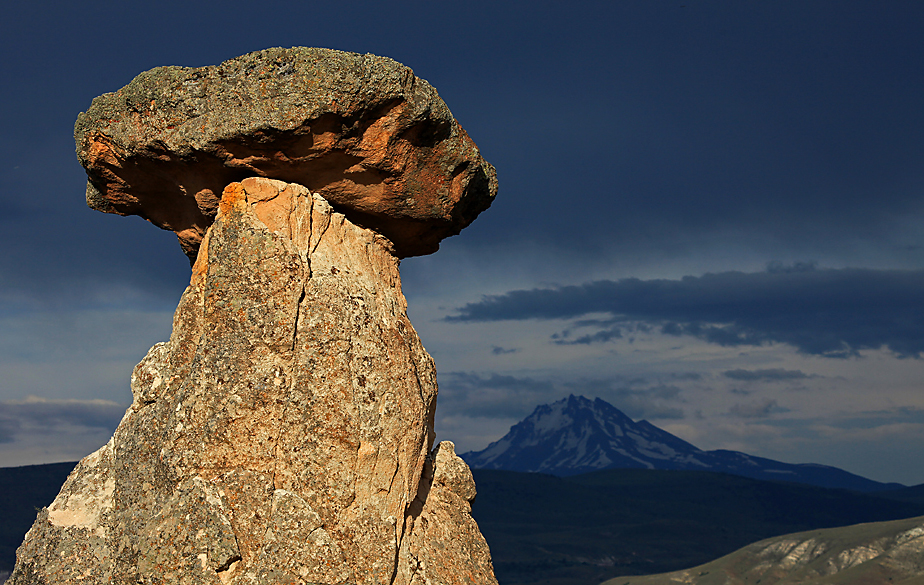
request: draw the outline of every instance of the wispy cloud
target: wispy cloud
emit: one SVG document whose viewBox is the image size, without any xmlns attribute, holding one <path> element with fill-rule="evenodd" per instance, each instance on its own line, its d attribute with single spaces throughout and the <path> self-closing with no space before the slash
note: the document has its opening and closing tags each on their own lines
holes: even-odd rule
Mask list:
<svg viewBox="0 0 924 585">
<path fill-rule="evenodd" d="M 920 302 L 924 284 L 924 270 L 816 269 L 811 263 L 790 266 L 770 265 L 766 271 L 754 273 L 728 272 L 685 277 L 679 280 L 603 280 L 577 285 L 527 290 L 516 290 L 462 306 L 445 320 L 452 322 L 540 319 L 576 319 L 594 314 L 610 314 L 610 319 L 578 321 L 553 339 L 557 343 L 599 343 L 621 338 L 626 330 L 653 326 L 664 335 L 688 335 L 723 346 L 760 345 L 782 342 L 793 346 L 803 353 L 828 357 L 855 357 L 861 350 L 887 348 L 900 357 L 920 357 L 924 349 L 924 303 Z M 576 327 L 597 328 L 577 337 L 570 332 Z"/>
<path fill-rule="evenodd" d="M 125 412 L 126 406 L 107 400 L 50 399 L 35 397 L 29 397 L 22 400 L 0 400 L 0 466 L 7 466 L 77 460 L 97 449 L 109 439 Z"/>
<path fill-rule="evenodd" d="M 828 423 L 833 427 L 844 429 L 870 429 L 898 425 L 924 425 L 924 408 L 905 406 L 879 410 L 859 412 L 851 416 L 842 418 Z"/>
<path fill-rule="evenodd" d="M 668 419 L 684 419 L 682 389 L 675 385 L 652 382 L 642 379 L 546 379 L 490 373 L 453 372 L 441 375 L 440 405 L 447 408 L 456 414 L 471 417 L 504 418 L 524 418 L 539 404 L 550 403 L 572 394 L 603 398 L 633 418 Z"/>
<path fill-rule="evenodd" d="M 48 399 L 36 397 L 29 397 L 23 400 L 10 400 L 0 401 L 0 442 L 14 442 L 20 434 L 37 431 L 51 433 L 63 430 L 72 431 L 80 429 L 105 430 L 110 433 L 115 429 L 124 414 L 126 406 L 107 400 Z"/>
<path fill-rule="evenodd" d="M 506 418 L 520 418 L 531 412 L 535 405 L 552 397 L 557 397 L 562 392 L 552 380 L 529 377 L 521 377 L 494 373 L 480 374 L 469 372 L 450 372 L 440 375 L 440 407 L 471 417 Z"/>
<path fill-rule="evenodd" d="M 773 412 L 785 412 L 785 409 L 781 409 L 778 405 L 777 401 L 773 399 L 765 399 L 761 401 L 744 404 L 739 403 L 734 405 L 730 408 L 729 413 L 734 416 L 747 419 L 761 419 L 769 417 Z"/>
<path fill-rule="evenodd" d="M 491 351 L 492 355 L 503 355 L 517 353 L 521 350 L 518 348 L 504 348 L 499 346 L 493 345 Z"/>
<path fill-rule="evenodd" d="M 776 368 L 772 369 L 763 369 L 751 370 L 739 369 L 724 371 L 723 375 L 728 378 L 741 381 L 782 381 L 806 379 L 815 376 L 811 376 L 799 370 L 788 370 Z"/>
</svg>

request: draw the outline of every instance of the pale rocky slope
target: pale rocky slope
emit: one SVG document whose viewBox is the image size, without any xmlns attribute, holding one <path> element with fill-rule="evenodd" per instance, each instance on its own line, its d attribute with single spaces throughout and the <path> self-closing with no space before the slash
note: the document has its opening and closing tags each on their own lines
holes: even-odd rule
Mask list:
<svg viewBox="0 0 924 585">
<path fill-rule="evenodd" d="M 619 577 L 606 581 L 604 585 L 877 585 L 918 585 L 924 582 L 924 517 L 812 531 L 776 537 L 752 544 L 717 560 L 691 569 L 659 575 L 631 577 Z"/>
</svg>

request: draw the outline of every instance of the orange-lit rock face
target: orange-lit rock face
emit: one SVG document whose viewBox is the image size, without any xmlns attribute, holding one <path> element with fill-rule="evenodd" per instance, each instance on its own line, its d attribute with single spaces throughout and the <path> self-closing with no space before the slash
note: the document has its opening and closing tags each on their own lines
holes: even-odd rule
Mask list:
<svg viewBox="0 0 924 585">
<path fill-rule="evenodd" d="M 433 253 L 443 238 L 458 233 L 490 205 L 496 193 L 496 174 L 431 86 L 406 67 L 386 58 L 321 49 L 268 49 L 204 68 L 161 67 L 142 74 L 121 90 L 96 98 L 87 112 L 79 116 L 75 129 L 78 157 L 88 173 L 88 205 L 103 212 L 139 215 L 177 234 L 185 253 L 193 260 L 205 232 L 214 219 L 222 189 L 231 182 L 255 175 L 301 184 L 318 193 L 357 224 L 373 229 L 391 240 L 397 257 Z"/>
<path fill-rule="evenodd" d="M 60 584 L 105 585 L 273 585 L 303 583 L 342 585 L 496 585 L 489 549 L 470 513 L 475 487 L 471 472 L 447 441 L 433 448 L 437 384 L 435 367 L 408 319 L 396 260 L 385 237 L 354 224 L 305 187 L 255 176 L 224 188 L 216 219 L 204 238 L 168 342 L 155 345 L 131 375 L 133 401 L 109 443 L 79 463 L 52 504 L 42 511 L 19 550 L 10 585 Z"/>
</svg>

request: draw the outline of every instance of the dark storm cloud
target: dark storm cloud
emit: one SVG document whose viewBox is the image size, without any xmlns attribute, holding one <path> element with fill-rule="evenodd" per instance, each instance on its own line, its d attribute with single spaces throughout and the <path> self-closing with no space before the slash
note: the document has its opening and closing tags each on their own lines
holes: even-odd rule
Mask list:
<svg viewBox="0 0 924 585">
<path fill-rule="evenodd" d="M 746 370 L 742 369 L 736 369 L 723 372 L 724 376 L 731 379 L 743 381 L 782 381 L 804 379 L 812 377 L 799 370 L 771 369 Z"/>
<path fill-rule="evenodd" d="M 494 243 L 500 240 L 554 241 L 557 247 L 676 252 L 713 238 L 800 249 L 838 249 L 838 243 L 863 239 L 907 250 L 921 241 L 891 231 L 896 217 L 921 214 L 918 193 L 924 177 L 917 154 L 921 152 L 923 116 L 919 106 L 924 53 L 917 49 L 923 6 L 906 3 L 886 11 L 869 2 L 848 2 L 833 10 L 807 2 L 670 7 L 657 3 L 616 3 L 595 9 L 578 30 L 564 26 L 552 45 L 565 50 L 542 61 L 545 72 L 511 68 L 510 83 L 500 83 L 490 97 L 502 104 L 516 93 L 512 82 L 567 79 L 569 83 L 539 88 L 514 106 L 497 110 L 493 126 L 518 139 L 517 148 L 504 148 L 504 140 L 487 128 L 477 135 L 502 174 L 502 193 L 493 209 L 469 229 Z M 568 59 L 574 54 L 598 56 L 593 59 Z M 556 15 L 570 23 L 574 15 Z"/>
<path fill-rule="evenodd" d="M 574 286 L 512 291 L 502 295 L 488 296 L 459 308 L 457 314 L 446 318 L 450 321 L 489 321 L 535 319 L 572 319 L 596 313 L 609 313 L 614 323 L 580 339 L 587 342 L 604 341 L 620 336 L 623 329 L 635 321 L 658 326 L 664 335 L 689 335 L 724 346 L 757 345 L 785 342 L 808 354 L 835 357 L 855 356 L 860 350 L 886 347 L 900 357 L 919 357 L 924 350 L 924 270 L 911 271 L 858 269 L 816 269 L 809 264 L 787 269 L 777 266 L 760 273 L 727 272 L 672 280 L 642 280 L 634 278 L 598 281 Z"/>
<path fill-rule="evenodd" d="M 399 9 L 368 1 L 347 12 L 339 4 L 290 6 L 284 23 L 234 7 L 164 1 L 143 14 L 148 26 L 137 27 L 138 9 L 88 11 L 83 5 L 40 0 L 16 5 L 0 24 L 0 67 L 6 87 L 0 117 L 0 142 L 2 215 L 0 277 L 7 287 L 49 298 L 56 283 L 80 295 L 100 282 L 133 284 L 150 292 L 169 281 L 161 295 L 175 300 L 189 271 L 171 235 L 152 248 L 156 230 L 86 210 L 83 200 L 84 176 L 75 159 L 71 131 L 75 118 L 99 93 L 116 91 L 138 73 L 158 65 L 210 65 L 258 48 L 305 44 L 386 55 L 407 64 L 435 86 L 488 159 L 502 172 L 502 192 L 492 209 L 470 227 L 457 246 L 475 248 L 510 242 L 544 242 L 584 253 L 602 248 L 671 254 L 703 236 L 832 246 L 861 237 L 868 241 L 891 237 L 894 217 L 920 216 L 921 152 L 924 111 L 919 107 L 924 53 L 918 50 L 923 7 L 913 2 L 883 10 L 877 3 L 844 1 L 834 10 L 799 2 L 672 6 L 661 3 L 544 3 L 529 12 L 505 3 L 475 1 L 468 11 Z M 919 260 L 921 242 L 898 238 L 893 244 Z M 244 25 L 252 32 L 244 37 L 221 34 Z M 305 22 L 324 22 L 326 26 L 306 29 Z"/>
<path fill-rule="evenodd" d="M 60 429 L 78 430 L 82 429 L 114 431 L 125 412 L 125 406 L 106 400 L 43 399 L 34 397 L 23 400 L 10 400 L 0 401 L 0 442 L 12 442 L 18 434 L 29 431 L 36 431 L 50 433 Z"/>
</svg>

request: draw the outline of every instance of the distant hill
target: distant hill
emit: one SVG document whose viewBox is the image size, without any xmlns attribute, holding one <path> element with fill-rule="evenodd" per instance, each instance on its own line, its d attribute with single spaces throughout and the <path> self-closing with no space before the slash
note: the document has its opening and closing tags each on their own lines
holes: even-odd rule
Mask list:
<svg viewBox="0 0 924 585">
<path fill-rule="evenodd" d="M 50 504 L 58 494 L 67 476 L 76 467 L 76 462 L 67 462 L 53 464 L 0 468 L 0 574 L 6 571 L 11 571 L 15 562 L 15 551 L 22 542 L 25 534 L 35 521 L 37 510 Z"/>
<path fill-rule="evenodd" d="M 732 582 L 741 585 L 913 585 L 924 583 L 924 516 L 910 519 L 865 524 L 779 536 L 749 545 L 733 553 L 703 565 L 669 574 L 619 577 L 607 581 L 602 585 L 725 585 Z"/>
<path fill-rule="evenodd" d="M 878 497 L 917 504 L 924 505 L 924 484 L 892 490 L 884 491 L 876 493 Z"/>
<path fill-rule="evenodd" d="M 901 484 L 877 482 L 834 467 L 814 464 L 790 464 L 728 450 L 704 451 L 644 420 L 635 422 L 615 407 L 600 399 L 590 400 L 582 396 L 572 395 L 555 403 L 538 406 L 532 414 L 512 427 L 505 436 L 481 451 L 464 453 L 460 456 L 473 468 L 545 473 L 560 476 L 575 475 L 605 469 L 625 469 L 698 470 L 725 473 L 758 479 L 787 481 L 825 487 L 869 492 L 904 488 Z"/>
<path fill-rule="evenodd" d="M 495 570 L 501 585 L 594 585 L 617 575 L 661 573 L 703 564 L 763 538 L 806 530 L 912 517 L 924 514 L 924 505 L 881 498 L 878 493 L 866 494 L 790 483 L 770 482 L 711 472 L 617 469 L 565 477 L 495 470 L 473 470 L 478 492 L 471 511 L 491 548 Z"/>
</svg>

